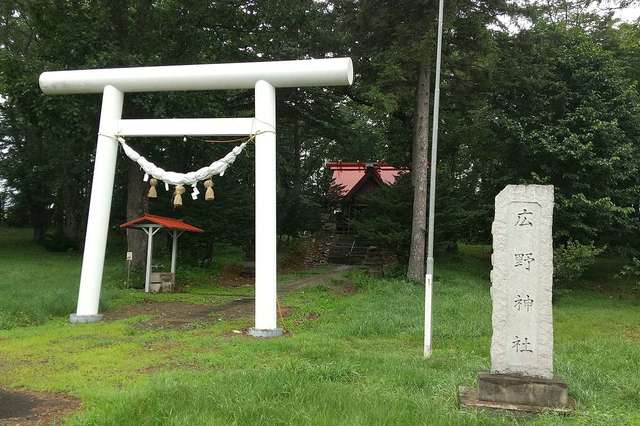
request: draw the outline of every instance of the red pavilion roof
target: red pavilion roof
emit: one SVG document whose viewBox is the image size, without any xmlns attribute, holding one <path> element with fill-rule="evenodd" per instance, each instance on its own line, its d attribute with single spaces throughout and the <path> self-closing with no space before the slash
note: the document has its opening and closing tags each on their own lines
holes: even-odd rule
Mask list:
<svg viewBox="0 0 640 426">
<path fill-rule="evenodd" d="M 204 230 L 189 224 L 180 219 L 166 217 L 148 214 L 145 215 L 127 222 L 120 225 L 121 228 L 126 228 L 144 224 L 151 223 L 162 226 L 164 228 L 172 230 L 179 230 L 189 232 L 194 232 L 199 233 L 204 232 Z"/>
<path fill-rule="evenodd" d="M 332 171 L 333 185 L 340 187 L 340 195 L 347 197 L 355 187 L 357 187 L 361 180 L 365 177 L 368 167 L 372 167 L 375 171 L 381 182 L 388 185 L 392 185 L 400 174 L 408 172 L 407 168 L 395 167 L 382 162 L 375 162 L 371 163 L 361 162 L 339 162 L 327 162 L 326 165 Z"/>
</svg>

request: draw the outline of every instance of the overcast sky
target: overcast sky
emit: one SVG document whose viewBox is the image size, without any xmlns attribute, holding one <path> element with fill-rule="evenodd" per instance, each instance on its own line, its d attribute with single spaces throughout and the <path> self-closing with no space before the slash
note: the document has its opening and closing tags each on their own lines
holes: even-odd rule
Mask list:
<svg viewBox="0 0 640 426">
<path fill-rule="evenodd" d="M 617 11 L 615 14 L 616 17 L 622 20 L 627 21 L 635 21 L 640 15 L 640 6 L 633 6 Z"/>
</svg>

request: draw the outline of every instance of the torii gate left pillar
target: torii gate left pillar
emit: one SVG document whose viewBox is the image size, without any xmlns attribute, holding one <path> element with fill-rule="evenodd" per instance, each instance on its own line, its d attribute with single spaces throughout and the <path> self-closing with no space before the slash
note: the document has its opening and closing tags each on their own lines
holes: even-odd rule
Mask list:
<svg viewBox="0 0 640 426">
<path fill-rule="evenodd" d="M 338 85 L 351 85 L 353 80 L 352 62 L 349 58 L 312 60 L 132 68 L 47 72 L 40 75 L 40 88 L 47 94 L 103 93 L 102 106 L 86 235 L 77 310 L 69 319 L 75 323 L 100 321 L 99 304 L 118 146 L 116 136 L 235 136 L 256 134 L 255 179 L 256 284 L 255 325 L 250 332 L 256 337 L 271 337 L 281 335 L 283 331 L 277 327 L 276 307 L 277 287 L 276 180 L 276 87 L 292 87 Z M 126 120 L 121 117 L 125 92 L 204 90 L 255 89 L 255 118 Z"/>
</svg>

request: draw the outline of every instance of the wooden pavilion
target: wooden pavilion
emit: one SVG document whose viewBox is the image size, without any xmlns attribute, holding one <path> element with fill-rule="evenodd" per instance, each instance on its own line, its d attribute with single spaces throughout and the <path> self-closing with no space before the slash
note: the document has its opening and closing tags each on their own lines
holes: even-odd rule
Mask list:
<svg viewBox="0 0 640 426">
<path fill-rule="evenodd" d="M 145 292 L 149 292 L 151 288 L 152 276 L 152 270 L 151 270 L 153 250 L 153 236 L 163 228 L 172 234 L 171 277 L 172 284 L 175 284 L 175 277 L 177 254 L 177 243 L 179 236 L 186 232 L 202 233 L 204 230 L 187 223 L 180 219 L 148 214 L 144 214 L 143 216 L 129 221 L 120 225 L 121 228 L 135 228 L 143 231 L 148 235 L 145 283 Z"/>
</svg>

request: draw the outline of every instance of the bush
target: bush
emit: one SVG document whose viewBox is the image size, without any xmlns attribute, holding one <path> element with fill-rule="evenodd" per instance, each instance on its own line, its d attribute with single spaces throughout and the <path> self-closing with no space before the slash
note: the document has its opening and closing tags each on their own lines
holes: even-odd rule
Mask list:
<svg viewBox="0 0 640 426">
<path fill-rule="evenodd" d="M 586 270 L 595 263 L 595 258 L 604 251 L 607 247 L 596 247 L 593 243 L 585 244 L 575 241 L 570 241 L 554 250 L 554 279 L 563 282 L 574 281 L 581 277 Z"/>
<path fill-rule="evenodd" d="M 67 237 L 60 233 L 56 233 L 52 234 L 46 234 L 44 238 L 41 242 L 45 249 L 52 252 L 65 252 L 75 250 L 77 249 L 77 242 Z"/>
<path fill-rule="evenodd" d="M 640 258 L 634 257 L 631 264 L 624 266 L 620 272 L 620 276 L 630 278 L 635 281 L 636 287 L 640 288 Z"/>
</svg>

